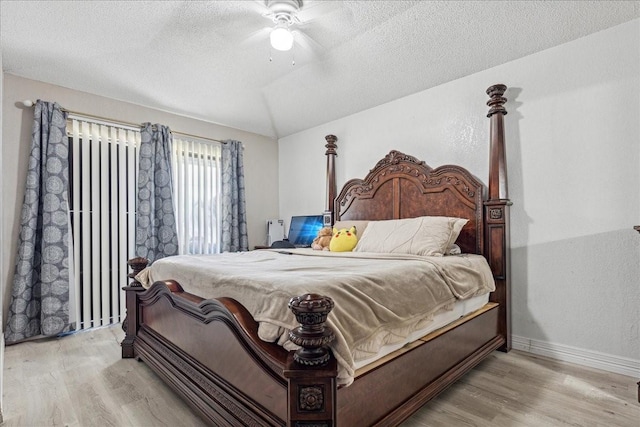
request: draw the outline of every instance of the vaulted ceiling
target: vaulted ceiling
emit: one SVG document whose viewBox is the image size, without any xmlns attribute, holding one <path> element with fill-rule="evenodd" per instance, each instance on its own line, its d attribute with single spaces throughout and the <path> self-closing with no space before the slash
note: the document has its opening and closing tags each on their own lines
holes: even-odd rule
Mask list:
<svg viewBox="0 0 640 427">
<path fill-rule="evenodd" d="M 262 14 L 266 11 L 265 1 L 0 1 L 3 66 L 7 73 L 197 118 L 273 137 L 282 137 L 546 49 L 640 17 L 639 1 L 303 1 L 294 49 L 286 53 L 270 49 L 268 28 L 274 23 Z"/>
</svg>

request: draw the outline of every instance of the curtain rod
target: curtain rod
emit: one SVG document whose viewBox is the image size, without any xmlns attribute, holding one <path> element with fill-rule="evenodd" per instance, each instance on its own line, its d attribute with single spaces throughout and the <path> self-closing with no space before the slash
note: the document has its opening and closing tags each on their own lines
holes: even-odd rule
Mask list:
<svg viewBox="0 0 640 427">
<path fill-rule="evenodd" d="M 61 109 L 69 114 L 77 116 L 82 117 L 104 121 L 131 127 L 138 129 L 140 128 L 141 124 L 112 119 L 107 117 L 88 114 L 74 111 L 61 107 Z M 170 132 L 188 137 L 224 143 L 225 141 L 220 140 L 212 138 L 195 135 L 183 132 L 173 130 Z M 35 106 L 34 102 L 30 100 L 21 101 L 24 106 L 29 108 Z"/>
</svg>

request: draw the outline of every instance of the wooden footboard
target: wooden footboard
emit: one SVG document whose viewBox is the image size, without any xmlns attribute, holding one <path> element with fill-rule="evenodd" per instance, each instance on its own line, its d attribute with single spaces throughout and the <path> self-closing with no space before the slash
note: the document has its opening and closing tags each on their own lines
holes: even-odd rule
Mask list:
<svg viewBox="0 0 640 427">
<path fill-rule="evenodd" d="M 301 323 L 299 330 L 293 331 L 292 341 L 304 346 L 297 352 L 289 353 L 277 345 L 260 340 L 257 333 L 258 325 L 241 305 L 232 299 L 205 300 L 184 291 L 177 282 L 155 282 L 147 291 L 136 282 L 125 288 L 127 299 L 126 337 L 122 344 L 124 358 L 136 357 L 149 365 L 206 420 L 215 426 L 232 425 L 269 426 L 285 425 L 288 421 L 322 421 L 334 426 L 336 417 L 335 401 L 337 366 L 326 345 L 333 334 L 322 326 L 328 312 L 322 305 L 323 298 L 306 295 L 299 298 L 297 317 Z"/>
<path fill-rule="evenodd" d="M 258 347 L 260 342 L 248 339 L 231 312 L 220 302 L 211 299 L 198 305 L 179 295 L 172 295 L 168 288 L 161 283 L 157 283 L 146 292 L 138 295 L 141 323 L 134 345 L 135 355 L 144 361 L 157 372 L 205 418 L 215 425 L 281 425 L 281 420 L 286 419 L 286 381 L 282 374 L 282 362 Z"/>
</svg>

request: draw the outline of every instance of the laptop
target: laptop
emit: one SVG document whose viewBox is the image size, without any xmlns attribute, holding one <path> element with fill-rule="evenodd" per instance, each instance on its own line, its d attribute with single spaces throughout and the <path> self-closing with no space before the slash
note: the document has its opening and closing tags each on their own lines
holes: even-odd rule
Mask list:
<svg viewBox="0 0 640 427">
<path fill-rule="evenodd" d="M 305 248 L 310 247 L 318 232 L 323 226 L 323 215 L 310 215 L 306 216 L 292 216 L 289 229 L 288 241 L 297 248 Z"/>
</svg>

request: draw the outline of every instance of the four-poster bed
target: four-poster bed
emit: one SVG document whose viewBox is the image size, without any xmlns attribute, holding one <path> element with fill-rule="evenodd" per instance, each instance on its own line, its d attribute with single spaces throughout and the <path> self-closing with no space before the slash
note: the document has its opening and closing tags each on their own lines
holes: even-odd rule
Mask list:
<svg viewBox="0 0 640 427">
<path fill-rule="evenodd" d="M 456 242 L 464 253 L 484 255 L 489 265 L 496 285 L 486 305 L 357 370 L 352 385 L 338 388 L 336 358 L 326 347 L 334 333 L 323 325 L 334 305 L 330 298 L 315 294 L 306 294 L 292 299 L 289 305 L 301 326 L 291 331 L 290 340 L 302 348 L 289 352 L 274 343 L 262 341 L 258 335 L 258 323 L 244 306 L 230 298 L 206 299 L 184 291 L 180 284 L 172 280 L 156 282 L 147 290 L 136 280 L 126 288 L 127 318 L 123 325 L 126 335 L 122 343 L 122 357 L 135 357 L 145 362 L 209 422 L 215 425 L 359 426 L 374 425 L 397 425 L 497 349 L 508 351 L 510 347 L 509 294 L 509 207 L 504 149 L 504 85 L 494 85 L 487 90 L 490 122 L 490 161 L 488 190 L 463 167 L 450 165 L 433 169 L 411 156 L 393 150 L 378 162 L 365 178 L 348 181 L 336 197 L 334 161 L 337 137 L 326 136 L 328 208 L 334 220 L 382 220 L 436 216 L 463 218 L 467 221 Z M 146 259 L 130 259 L 133 279 L 146 265 Z"/>
</svg>

